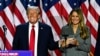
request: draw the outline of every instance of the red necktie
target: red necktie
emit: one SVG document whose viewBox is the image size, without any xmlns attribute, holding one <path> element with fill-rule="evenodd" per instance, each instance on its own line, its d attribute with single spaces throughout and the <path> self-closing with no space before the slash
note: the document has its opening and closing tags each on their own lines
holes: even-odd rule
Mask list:
<svg viewBox="0 0 100 56">
<path fill-rule="evenodd" d="M 30 51 L 34 52 L 35 47 L 34 49 L 35 45 L 35 32 L 34 27 L 33 25 L 31 31 L 30 35 L 30 39 L 29 50 L 32 50 Z"/>
</svg>

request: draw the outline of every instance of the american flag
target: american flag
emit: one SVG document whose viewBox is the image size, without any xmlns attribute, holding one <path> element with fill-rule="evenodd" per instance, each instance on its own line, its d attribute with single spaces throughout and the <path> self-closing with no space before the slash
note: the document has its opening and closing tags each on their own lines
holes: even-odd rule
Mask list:
<svg viewBox="0 0 100 56">
<path fill-rule="evenodd" d="M 15 28 L 14 24 L 13 11 L 13 3 L 12 2 L 14 1 L 10 0 L 0 0 L 0 40 L 1 38 L 0 44 L 3 44 L 1 45 L 0 46 L 2 51 L 3 50 L 11 50 L 13 37 L 14 36 Z M 8 29 L 5 31 L 4 32 L 4 27 L 2 26 L 4 26 Z M 5 47 L 7 48 L 4 48 Z"/>
<path fill-rule="evenodd" d="M 4 45 L 6 50 L 11 50 L 12 46 L 13 37 L 16 29 L 15 28 L 17 25 L 22 24 L 28 21 L 26 14 L 26 9 L 28 4 L 34 5 L 38 5 L 40 7 L 41 11 L 41 21 L 51 26 L 52 27 L 53 37 L 54 35 L 54 40 L 56 41 L 60 39 L 60 35 L 61 29 L 64 25 L 66 25 L 68 20 L 68 16 L 71 10 L 75 8 L 81 8 L 83 12 L 85 19 L 85 23 L 90 27 L 91 33 L 91 50 L 90 55 L 93 56 L 94 56 L 95 46 L 97 37 L 98 29 L 98 19 L 100 18 L 98 18 L 100 15 L 100 1 L 98 0 L 0 0 L 0 46 L 1 50 L 4 50 Z M 61 54 L 59 50 L 51 51 L 49 49 L 49 52 L 50 56 L 61 56 Z M 6 34 L 3 28 L 3 26 L 6 26 L 7 27 Z"/>
<path fill-rule="evenodd" d="M 88 20 L 88 26 L 90 27 L 91 33 L 91 50 L 90 54 L 93 56 L 93 54 L 95 50 L 96 45 L 95 45 L 97 41 L 97 37 L 98 29 L 99 22 L 100 10 L 99 11 L 100 7 L 100 0 L 90 0 L 88 14 L 88 18 L 87 16 Z"/>
</svg>

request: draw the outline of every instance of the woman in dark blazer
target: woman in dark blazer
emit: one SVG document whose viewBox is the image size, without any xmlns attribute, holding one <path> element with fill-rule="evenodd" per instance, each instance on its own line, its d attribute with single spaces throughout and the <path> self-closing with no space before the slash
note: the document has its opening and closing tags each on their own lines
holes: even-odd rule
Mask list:
<svg viewBox="0 0 100 56">
<path fill-rule="evenodd" d="M 90 31 L 88 27 L 84 24 L 84 19 L 81 9 L 73 9 L 70 14 L 69 16 L 69 20 L 67 25 L 63 26 L 61 36 L 62 40 L 64 38 L 65 39 L 66 37 L 66 42 L 65 43 L 66 47 L 63 47 L 64 45 L 61 46 L 64 48 L 61 48 L 62 54 L 62 56 L 88 56 L 88 54 L 90 51 L 91 39 L 90 35 Z"/>
</svg>

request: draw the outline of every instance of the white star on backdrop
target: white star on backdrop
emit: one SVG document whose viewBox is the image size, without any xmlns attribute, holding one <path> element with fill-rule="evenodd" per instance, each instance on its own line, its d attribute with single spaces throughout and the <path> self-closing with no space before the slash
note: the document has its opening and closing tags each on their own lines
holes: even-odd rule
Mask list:
<svg viewBox="0 0 100 56">
<path fill-rule="evenodd" d="M 76 3 L 73 4 L 76 6 Z"/>
<path fill-rule="evenodd" d="M 45 6 L 48 6 L 47 2 L 46 4 L 45 2 Z"/>
<path fill-rule="evenodd" d="M 0 6 L 2 6 L 2 3 L 0 3 Z"/>
</svg>

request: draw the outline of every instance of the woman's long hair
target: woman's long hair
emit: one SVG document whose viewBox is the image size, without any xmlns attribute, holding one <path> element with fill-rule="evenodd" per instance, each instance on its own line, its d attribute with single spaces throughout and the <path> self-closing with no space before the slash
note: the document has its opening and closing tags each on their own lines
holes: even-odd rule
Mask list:
<svg viewBox="0 0 100 56">
<path fill-rule="evenodd" d="M 82 13 L 81 9 L 77 8 L 79 9 L 73 9 L 70 14 L 69 17 L 68 24 L 71 25 L 72 25 L 72 18 L 71 20 L 72 16 L 72 13 L 75 12 L 78 14 L 79 18 L 79 25 L 78 26 L 80 29 L 81 30 L 80 35 L 81 38 L 86 39 L 88 35 L 87 33 L 87 29 L 85 24 L 84 21 L 83 13 Z"/>
</svg>

